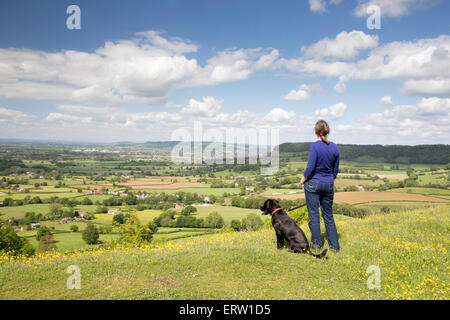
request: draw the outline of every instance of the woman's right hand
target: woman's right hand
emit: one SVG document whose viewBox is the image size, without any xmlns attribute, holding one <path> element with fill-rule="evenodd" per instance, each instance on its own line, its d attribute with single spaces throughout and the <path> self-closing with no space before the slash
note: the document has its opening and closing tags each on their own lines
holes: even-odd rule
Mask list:
<svg viewBox="0 0 450 320">
<path fill-rule="evenodd" d="M 303 176 L 300 183 L 301 183 L 303 189 L 304 183 L 305 183 L 307 179 Z"/>
</svg>

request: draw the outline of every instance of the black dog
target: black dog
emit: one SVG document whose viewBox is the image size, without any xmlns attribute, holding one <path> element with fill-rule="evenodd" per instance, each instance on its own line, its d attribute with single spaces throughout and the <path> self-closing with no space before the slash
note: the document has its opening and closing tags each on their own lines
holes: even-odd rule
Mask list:
<svg viewBox="0 0 450 320">
<path fill-rule="evenodd" d="M 305 234 L 301 229 L 283 210 L 279 205 L 278 200 L 269 199 L 264 202 L 264 204 L 261 209 L 263 215 L 271 214 L 272 216 L 271 221 L 276 233 L 277 241 L 277 248 L 280 249 L 283 247 L 285 238 L 289 243 L 289 248 L 296 253 L 308 253 L 313 256 L 319 258 L 326 257 L 327 249 L 324 250 L 318 255 L 311 253 L 308 241 Z"/>
</svg>

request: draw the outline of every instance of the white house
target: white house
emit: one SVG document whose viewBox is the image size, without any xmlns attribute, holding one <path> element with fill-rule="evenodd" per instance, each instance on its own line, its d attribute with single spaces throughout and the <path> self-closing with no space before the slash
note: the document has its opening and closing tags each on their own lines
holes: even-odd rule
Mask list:
<svg viewBox="0 0 450 320">
<path fill-rule="evenodd" d="M 40 227 L 41 225 L 39 222 L 37 223 L 32 223 L 30 224 L 31 228 L 31 229 L 35 229 Z"/>
<path fill-rule="evenodd" d="M 116 215 L 121 213 L 121 211 L 112 209 L 113 210 L 108 210 L 107 214 L 112 215 Z"/>
</svg>

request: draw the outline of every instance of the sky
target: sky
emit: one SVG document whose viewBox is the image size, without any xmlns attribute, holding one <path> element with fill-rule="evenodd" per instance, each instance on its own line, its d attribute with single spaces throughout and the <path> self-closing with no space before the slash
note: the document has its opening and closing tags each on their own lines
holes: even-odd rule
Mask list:
<svg viewBox="0 0 450 320">
<path fill-rule="evenodd" d="M 294 1 L 242 0 L 179 0 L 150 1 L 88 0 L 84 1 L 44 0 L 2 0 L 0 7 L 0 138 L 98 142 L 132 141 L 136 142 L 173 140 L 178 128 L 193 130 L 194 124 L 201 124 L 204 131 L 214 129 L 224 133 L 231 127 L 257 131 L 278 129 L 280 142 L 315 141 L 313 126 L 318 119 L 327 119 L 331 128 L 330 139 L 338 143 L 355 144 L 399 144 L 406 145 L 450 143 L 450 0 L 298 0 Z M 78 19 L 68 7 L 76 4 L 80 10 Z M 79 28 L 68 28 L 80 21 Z"/>
</svg>

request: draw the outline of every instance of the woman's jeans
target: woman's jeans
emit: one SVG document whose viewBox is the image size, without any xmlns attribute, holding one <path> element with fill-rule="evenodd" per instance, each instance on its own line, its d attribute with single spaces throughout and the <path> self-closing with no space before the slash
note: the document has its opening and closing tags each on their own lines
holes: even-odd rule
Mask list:
<svg viewBox="0 0 450 320">
<path fill-rule="evenodd" d="M 320 205 L 327 235 L 329 247 L 337 253 L 340 249 L 338 238 L 337 231 L 333 215 L 332 207 L 334 195 L 334 187 L 332 182 L 324 182 L 313 180 L 309 180 L 304 185 L 305 195 L 309 218 L 309 226 L 311 233 L 311 248 L 316 249 L 320 249 L 322 246 L 320 226 L 319 202 Z"/>
</svg>

